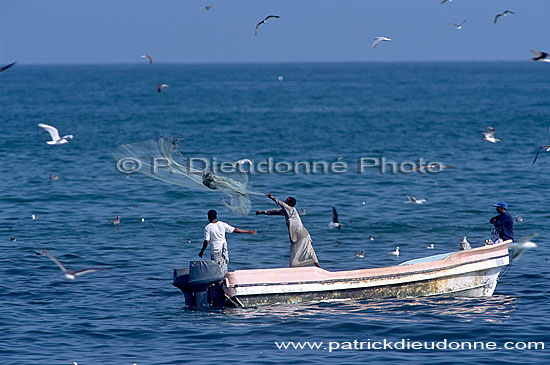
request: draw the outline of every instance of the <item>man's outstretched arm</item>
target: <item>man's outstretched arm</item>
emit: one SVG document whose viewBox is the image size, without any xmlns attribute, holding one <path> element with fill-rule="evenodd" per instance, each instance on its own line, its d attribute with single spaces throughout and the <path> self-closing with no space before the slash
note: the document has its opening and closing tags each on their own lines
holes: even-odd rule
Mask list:
<svg viewBox="0 0 550 365">
<path fill-rule="evenodd" d="M 282 201 L 276 198 L 271 194 L 266 194 L 267 197 L 272 200 L 284 211 L 283 214 L 283 215 L 290 214 L 291 210 L 292 212 L 292 207 L 289 206 L 289 205 Z"/>
<path fill-rule="evenodd" d="M 288 207 L 286 204 L 273 197 L 274 196 L 270 194 L 266 194 L 266 196 L 272 200 L 278 205 L 281 207 L 277 208 L 260 211 L 256 211 L 256 215 L 282 215 L 286 215 L 286 208 L 284 207 Z"/>
<path fill-rule="evenodd" d="M 271 209 L 262 211 L 256 211 L 256 215 L 285 215 L 284 210 L 281 208 L 273 208 L 275 209 Z"/>
<path fill-rule="evenodd" d="M 235 228 L 233 232 L 234 233 L 246 234 L 250 234 L 255 235 L 256 233 L 256 231 L 254 230 L 244 230 L 239 228 Z"/>
</svg>

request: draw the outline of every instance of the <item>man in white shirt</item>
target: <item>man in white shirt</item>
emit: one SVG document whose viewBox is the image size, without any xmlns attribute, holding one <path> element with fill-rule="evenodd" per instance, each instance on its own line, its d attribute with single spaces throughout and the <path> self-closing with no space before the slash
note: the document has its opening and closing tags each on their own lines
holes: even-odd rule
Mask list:
<svg viewBox="0 0 550 365">
<path fill-rule="evenodd" d="M 211 209 L 208 213 L 208 219 L 210 223 L 205 227 L 204 234 L 204 239 L 203 246 L 199 254 L 199 257 L 203 258 L 203 254 L 209 244 L 210 244 L 210 252 L 211 260 L 216 261 L 220 267 L 223 275 L 224 275 L 228 272 L 229 254 L 228 256 L 227 242 L 225 236 L 226 233 L 242 233 L 256 235 L 256 230 L 243 230 L 232 226 L 222 221 L 217 221 L 217 212 Z"/>
</svg>

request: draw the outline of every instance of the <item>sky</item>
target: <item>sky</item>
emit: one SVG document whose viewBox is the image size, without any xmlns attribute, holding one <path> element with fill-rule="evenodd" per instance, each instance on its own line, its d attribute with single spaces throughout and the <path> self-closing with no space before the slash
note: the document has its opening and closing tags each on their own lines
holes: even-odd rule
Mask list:
<svg viewBox="0 0 550 365">
<path fill-rule="evenodd" d="M 17 60 L 20 64 L 73 64 L 138 63 L 142 54 L 151 54 L 156 62 L 175 63 L 275 62 L 372 61 L 498 60 L 528 60 L 531 56 L 530 49 L 550 51 L 550 34 L 548 30 L 549 0 L 456 0 L 439 6 L 439 0 L 157 0 L 0 0 L 0 61 L 3 65 Z M 269 14 L 279 15 L 281 19 L 273 19 L 260 27 L 258 36 L 254 36 L 254 25 Z M 390 37 L 392 41 L 371 49 L 375 36 Z M 507 9 L 516 12 L 493 23 L 494 16 Z M 467 19 L 461 31 L 446 24 L 460 22 Z M 204 9 L 204 5 L 213 5 L 209 11 Z"/>
</svg>

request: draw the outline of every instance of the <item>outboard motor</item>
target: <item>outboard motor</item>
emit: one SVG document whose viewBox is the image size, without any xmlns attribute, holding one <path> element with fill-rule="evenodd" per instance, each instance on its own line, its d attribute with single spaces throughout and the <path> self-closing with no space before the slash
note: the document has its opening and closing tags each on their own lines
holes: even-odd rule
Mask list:
<svg viewBox="0 0 550 365">
<path fill-rule="evenodd" d="M 214 308 L 223 307 L 225 299 L 222 283 L 223 275 L 219 266 L 215 261 L 208 260 L 202 261 L 191 261 L 188 269 L 184 268 L 174 270 L 174 276 L 173 285 L 179 288 L 184 293 L 186 305 L 191 309 L 197 308 L 214 307 Z"/>
</svg>

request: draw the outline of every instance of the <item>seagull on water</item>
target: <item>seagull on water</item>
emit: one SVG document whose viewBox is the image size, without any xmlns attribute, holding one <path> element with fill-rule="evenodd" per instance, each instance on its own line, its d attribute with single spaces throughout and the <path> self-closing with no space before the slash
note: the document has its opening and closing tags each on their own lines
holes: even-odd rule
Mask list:
<svg viewBox="0 0 550 365">
<path fill-rule="evenodd" d="M 364 258 L 365 254 L 365 251 L 363 250 L 360 252 L 355 252 L 354 255 L 359 258 Z"/>
<path fill-rule="evenodd" d="M 76 276 L 79 276 L 88 273 L 110 269 L 108 268 L 90 268 L 74 271 L 68 269 L 54 256 L 50 254 L 49 254 L 47 250 L 42 250 L 39 254 L 38 252 L 35 254 L 42 256 L 46 256 L 56 263 L 59 268 L 65 273 L 65 278 L 69 280 L 75 280 Z"/>
<path fill-rule="evenodd" d="M 512 252 L 511 261 L 513 262 L 515 261 L 524 254 L 525 250 L 535 248 L 539 247 L 538 246 L 537 244 L 531 241 L 531 239 L 532 239 L 538 235 L 539 234 L 534 233 L 533 234 L 526 236 L 522 238 L 517 242 L 512 243 L 509 247 L 513 250 Z"/>
<path fill-rule="evenodd" d="M 255 28 L 255 36 L 257 36 L 258 32 L 258 30 L 259 26 L 264 24 L 266 23 L 268 19 L 273 18 L 280 18 L 280 16 L 276 15 L 268 15 L 268 16 L 263 19 L 263 20 L 258 23 L 257 24 Z"/>
<path fill-rule="evenodd" d="M 31 216 L 32 220 L 36 220 L 36 215 L 32 214 L 34 215 Z"/>
<path fill-rule="evenodd" d="M 187 241 L 188 244 L 191 244 L 192 242 L 190 238 L 188 238 Z"/>
<path fill-rule="evenodd" d="M 16 64 L 18 62 L 14 62 L 12 63 L 11 63 L 7 65 L 0 68 L 0 72 L 2 72 L 8 69 Z"/>
<path fill-rule="evenodd" d="M 53 181 L 58 180 L 59 176 L 57 175 L 50 174 L 50 178 L 49 176 L 50 180 L 51 180 Z"/>
<path fill-rule="evenodd" d="M 449 26 L 453 26 L 456 27 L 457 30 L 461 30 L 463 25 L 467 20 L 468 19 L 464 19 L 461 23 L 457 24 L 453 23 L 448 23 Z"/>
<path fill-rule="evenodd" d="M 50 135 L 52 139 L 51 141 L 47 141 L 46 143 L 50 145 L 59 145 L 69 143 L 68 139 L 72 139 L 75 137 L 72 135 L 66 135 L 62 137 L 59 136 L 59 134 L 58 130 L 54 127 L 46 124 L 40 123 L 37 126 L 42 128 L 46 130 Z"/>
<path fill-rule="evenodd" d="M 427 165 L 421 165 L 414 168 L 413 171 L 417 171 L 424 172 L 426 169 L 431 171 L 432 169 L 435 170 L 442 171 L 440 170 L 454 168 L 453 166 L 446 165 L 439 163 L 431 163 Z"/>
<path fill-rule="evenodd" d="M 544 62 L 550 62 L 550 56 L 548 53 L 540 51 L 533 50 L 529 50 L 536 56 L 531 58 L 531 60 L 535 61 Z"/>
<path fill-rule="evenodd" d="M 307 209 L 303 208 L 300 213 L 300 215 L 306 215 L 306 210 Z"/>
<path fill-rule="evenodd" d="M 372 48 L 374 48 L 380 43 L 384 41 L 387 42 L 391 41 L 391 39 L 386 37 L 376 37 L 375 36 L 374 41 L 372 45 Z"/>
<path fill-rule="evenodd" d="M 157 85 L 157 89 L 158 93 L 162 92 L 163 88 L 168 87 L 170 86 L 167 84 L 160 83 L 158 84 Z"/>
<path fill-rule="evenodd" d="M 496 24 L 499 17 L 506 16 L 507 14 L 511 14 L 515 15 L 515 12 L 509 10 L 505 10 L 505 11 L 496 15 L 494 19 L 494 24 Z"/>
<path fill-rule="evenodd" d="M 496 138 L 495 139 L 494 135 L 496 131 L 494 127 L 488 126 L 486 132 L 481 132 L 484 136 L 485 137 L 481 139 L 484 141 L 485 141 L 493 143 L 496 143 L 501 140 Z"/>
<path fill-rule="evenodd" d="M 523 217 L 521 215 L 517 215 L 515 216 L 516 222 L 520 223 L 523 222 Z"/>
<path fill-rule="evenodd" d="M 435 249 L 435 247 L 434 243 L 431 243 L 430 245 L 425 248 L 429 249 Z"/>
<path fill-rule="evenodd" d="M 471 249 L 470 243 L 467 240 L 467 236 L 463 236 L 462 240 L 460 244 L 460 249 L 463 250 L 467 250 Z"/>
<path fill-rule="evenodd" d="M 369 237 L 369 240 L 373 241 L 374 239 L 373 234 L 372 236 L 372 232 Z"/>
<path fill-rule="evenodd" d="M 408 199 L 409 200 L 404 203 L 415 204 L 423 204 L 427 202 L 427 199 L 418 199 L 412 196 L 407 194 Z"/>
<path fill-rule="evenodd" d="M 390 252 L 388 252 L 388 254 L 394 256 L 398 257 L 400 253 L 398 245 L 395 250 Z"/>
<path fill-rule="evenodd" d="M 10 238 L 10 242 L 11 241 L 15 242 L 16 241 L 16 237 L 12 235 Z"/>
<path fill-rule="evenodd" d="M 535 163 L 541 151 L 545 149 L 547 151 L 545 152 L 550 152 L 550 145 L 543 145 L 545 146 L 541 146 L 538 151 L 532 164 L 536 164 Z M 550 126 L 549 128 L 549 137 L 550 135 Z"/>
<path fill-rule="evenodd" d="M 120 216 L 117 216 L 116 219 L 109 219 L 109 222 L 115 225 L 120 225 L 121 221 Z"/>
<path fill-rule="evenodd" d="M 152 64 L 152 57 L 150 55 L 146 54 L 145 54 L 140 57 L 143 59 L 148 59 L 150 64 Z"/>
<path fill-rule="evenodd" d="M 332 222 L 329 223 L 329 227 L 332 228 L 342 228 L 340 227 L 344 225 L 342 223 L 338 222 L 338 214 L 335 208 L 333 206 L 332 211 Z"/>
</svg>

